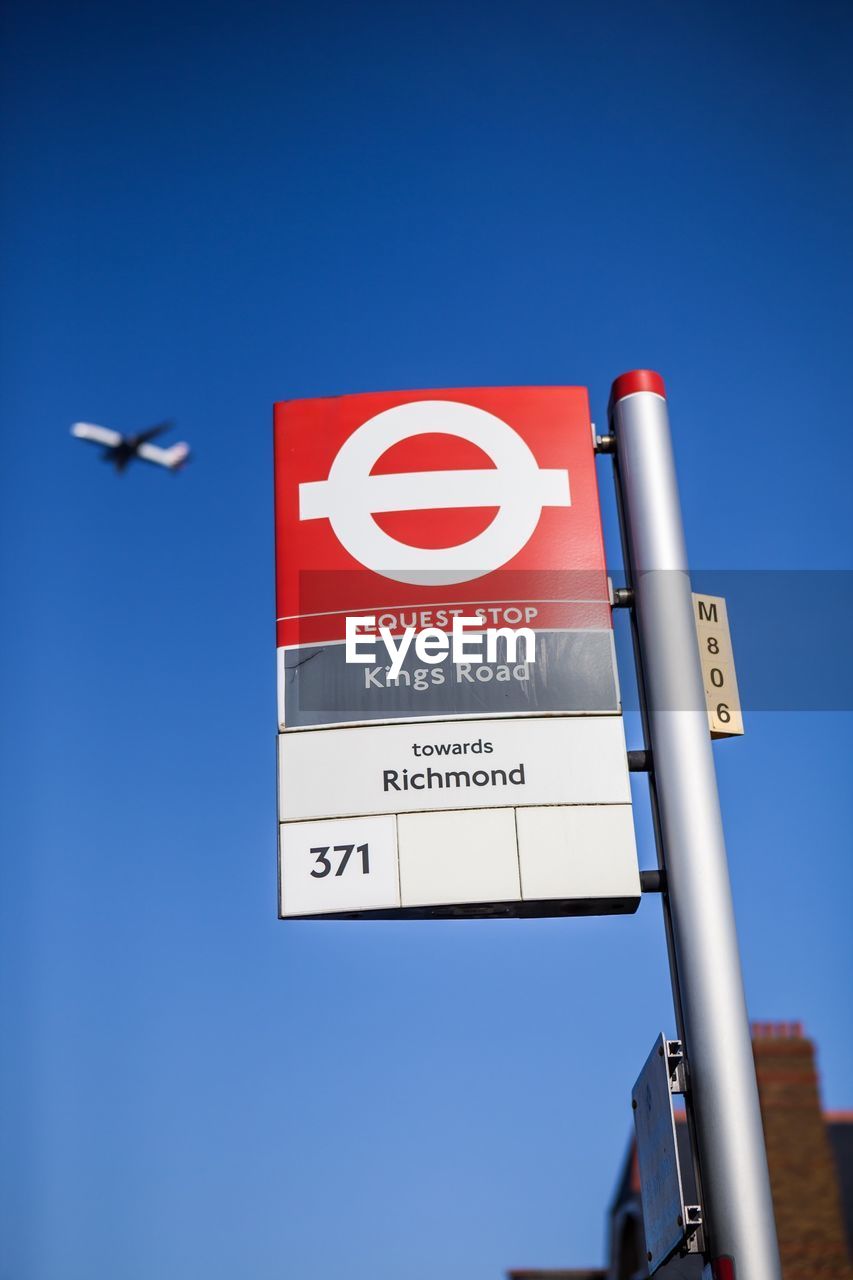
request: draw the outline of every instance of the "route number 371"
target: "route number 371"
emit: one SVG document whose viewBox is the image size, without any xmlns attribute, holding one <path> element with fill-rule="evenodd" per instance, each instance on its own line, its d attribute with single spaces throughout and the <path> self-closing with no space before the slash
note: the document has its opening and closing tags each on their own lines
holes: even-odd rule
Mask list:
<svg viewBox="0 0 853 1280">
<path fill-rule="evenodd" d="M 342 855 L 338 861 L 336 857 L 337 866 L 333 873 L 337 877 L 342 876 L 354 851 L 361 855 L 361 870 L 363 875 L 369 874 L 369 845 L 365 843 L 360 845 L 346 844 L 331 846 L 319 846 L 310 848 L 310 854 L 316 857 L 315 865 L 309 873 L 314 878 L 323 878 L 332 873 L 333 863 L 330 853 L 336 855 Z"/>
</svg>

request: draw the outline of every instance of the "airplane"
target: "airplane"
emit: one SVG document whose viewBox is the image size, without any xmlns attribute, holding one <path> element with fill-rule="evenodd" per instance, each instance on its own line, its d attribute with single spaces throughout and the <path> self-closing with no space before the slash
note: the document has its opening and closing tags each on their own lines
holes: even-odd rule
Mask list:
<svg viewBox="0 0 853 1280">
<path fill-rule="evenodd" d="M 190 446 L 183 442 L 164 448 L 151 444 L 151 440 L 168 430 L 174 425 L 171 421 L 166 421 L 132 435 L 124 436 L 117 431 L 90 423 L 80 422 L 72 424 L 71 433 L 74 437 L 103 447 L 102 460 L 112 462 L 118 472 L 122 472 L 132 460 L 138 458 L 164 467 L 174 472 L 185 464 L 190 455 Z"/>
</svg>

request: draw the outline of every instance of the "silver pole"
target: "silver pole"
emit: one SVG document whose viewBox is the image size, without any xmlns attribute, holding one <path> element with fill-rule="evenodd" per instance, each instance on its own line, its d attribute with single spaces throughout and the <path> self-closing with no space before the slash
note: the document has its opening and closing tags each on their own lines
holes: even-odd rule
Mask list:
<svg viewBox="0 0 853 1280">
<path fill-rule="evenodd" d="M 635 609 L 663 861 L 671 926 L 674 994 L 681 1013 L 704 1208 L 706 1239 L 714 1275 L 739 1280 L 781 1280 L 781 1270 L 717 788 L 693 612 L 690 582 L 663 380 L 650 371 L 634 371 L 615 380 L 610 403 L 611 432 L 615 437 L 622 523 Z"/>
</svg>

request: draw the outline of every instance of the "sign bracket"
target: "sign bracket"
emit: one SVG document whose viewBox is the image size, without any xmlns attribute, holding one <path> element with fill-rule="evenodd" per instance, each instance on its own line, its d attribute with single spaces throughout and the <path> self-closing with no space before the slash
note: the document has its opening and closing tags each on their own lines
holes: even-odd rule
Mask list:
<svg viewBox="0 0 853 1280">
<path fill-rule="evenodd" d="M 666 893 L 666 879 L 665 872 L 660 869 L 652 869 L 650 870 L 641 870 L 640 875 L 641 892 L 645 894 L 652 893 Z"/>
</svg>

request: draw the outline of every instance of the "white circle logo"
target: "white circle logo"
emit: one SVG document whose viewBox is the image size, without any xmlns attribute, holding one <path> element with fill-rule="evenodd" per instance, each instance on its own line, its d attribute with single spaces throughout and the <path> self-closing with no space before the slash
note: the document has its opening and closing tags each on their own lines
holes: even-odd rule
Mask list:
<svg viewBox="0 0 853 1280">
<path fill-rule="evenodd" d="M 325 480 L 299 484 L 300 520 L 328 518 L 340 543 L 363 566 L 389 579 L 410 584 L 444 585 L 465 582 L 491 573 L 517 554 L 533 534 L 543 508 L 571 505 L 568 470 L 541 469 L 528 445 L 505 421 L 483 410 L 461 402 L 415 401 L 390 408 L 365 421 L 342 445 Z M 464 543 L 441 549 L 416 548 L 386 534 L 373 519 L 373 513 L 493 506 L 499 510 L 487 529 Z M 493 470 L 432 471 L 371 475 L 372 468 L 389 448 L 412 437 L 435 433 L 454 435 L 479 447 L 496 464 Z"/>
</svg>

